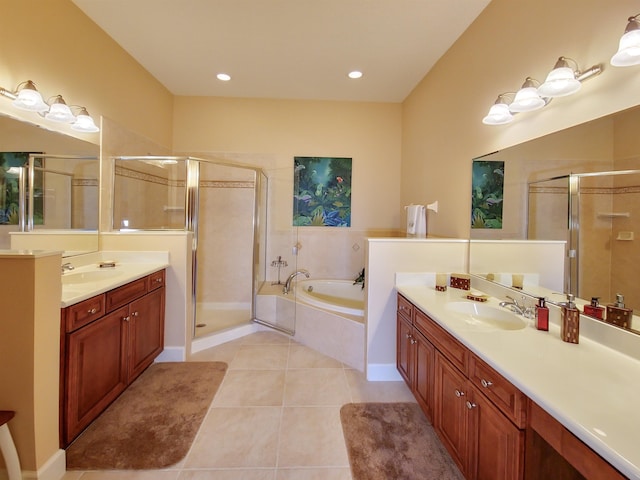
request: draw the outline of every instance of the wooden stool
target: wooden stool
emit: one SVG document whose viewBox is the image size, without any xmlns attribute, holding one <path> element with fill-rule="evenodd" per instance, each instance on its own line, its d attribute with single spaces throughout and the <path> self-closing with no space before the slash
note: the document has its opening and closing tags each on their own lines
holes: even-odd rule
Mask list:
<svg viewBox="0 0 640 480">
<path fill-rule="evenodd" d="M 15 415 L 15 411 L 0 411 L 0 450 L 2 453 L 7 470 L 9 480 L 22 480 L 21 470 L 18 455 L 7 424 Z"/>
</svg>

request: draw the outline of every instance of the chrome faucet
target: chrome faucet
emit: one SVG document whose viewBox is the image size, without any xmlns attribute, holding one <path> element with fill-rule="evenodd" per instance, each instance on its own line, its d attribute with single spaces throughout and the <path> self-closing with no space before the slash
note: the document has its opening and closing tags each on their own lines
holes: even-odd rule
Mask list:
<svg viewBox="0 0 640 480">
<path fill-rule="evenodd" d="M 503 301 L 499 303 L 500 307 L 507 308 L 510 310 L 527 318 L 533 318 L 530 316 L 535 315 L 535 307 L 526 307 L 524 303 L 526 297 L 522 296 L 522 305 L 515 299 L 509 296 L 506 297 L 511 301 Z"/>
<path fill-rule="evenodd" d="M 74 270 L 74 266 L 69 262 L 62 264 L 61 269 L 61 273 L 63 274 L 66 272 L 64 271 L 69 271 Z"/>
<path fill-rule="evenodd" d="M 289 275 L 287 279 L 283 288 L 283 294 L 288 294 L 290 290 L 291 286 L 291 283 L 296 276 L 300 274 L 304 274 L 306 278 L 307 278 L 311 277 L 308 271 L 304 269 L 301 269 L 296 271 Z"/>
</svg>

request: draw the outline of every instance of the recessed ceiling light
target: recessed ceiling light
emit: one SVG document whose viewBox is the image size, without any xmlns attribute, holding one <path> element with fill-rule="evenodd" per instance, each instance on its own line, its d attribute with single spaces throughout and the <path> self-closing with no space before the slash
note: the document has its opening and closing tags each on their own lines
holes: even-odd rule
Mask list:
<svg viewBox="0 0 640 480">
<path fill-rule="evenodd" d="M 231 80 L 231 76 L 225 73 L 218 73 L 217 76 L 218 79 L 222 81 L 227 81 Z"/>
<path fill-rule="evenodd" d="M 363 75 L 364 74 L 360 71 L 355 70 L 348 73 L 349 78 L 353 79 L 357 79 L 362 77 Z"/>
</svg>

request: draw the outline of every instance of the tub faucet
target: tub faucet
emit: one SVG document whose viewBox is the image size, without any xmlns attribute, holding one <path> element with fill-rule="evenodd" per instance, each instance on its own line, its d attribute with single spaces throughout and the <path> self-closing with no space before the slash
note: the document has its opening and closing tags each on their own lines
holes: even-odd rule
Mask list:
<svg viewBox="0 0 640 480">
<path fill-rule="evenodd" d="M 289 275 L 287 279 L 283 288 L 283 294 L 288 294 L 290 290 L 292 281 L 296 276 L 300 274 L 304 274 L 306 278 L 307 278 L 311 277 L 308 271 L 304 269 L 301 269 L 296 271 Z"/>
<path fill-rule="evenodd" d="M 69 262 L 62 264 L 61 269 L 61 273 L 63 274 L 66 272 L 64 271 L 69 271 L 74 270 L 74 266 Z"/>
</svg>

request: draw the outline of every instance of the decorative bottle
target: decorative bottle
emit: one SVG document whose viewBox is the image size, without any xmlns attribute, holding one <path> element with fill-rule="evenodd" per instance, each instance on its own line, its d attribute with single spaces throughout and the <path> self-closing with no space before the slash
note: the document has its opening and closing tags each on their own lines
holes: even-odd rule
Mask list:
<svg viewBox="0 0 640 480">
<path fill-rule="evenodd" d="M 538 304 L 535 309 L 536 313 L 536 328 L 539 330 L 548 331 L 549 321 L 549 310 L 546 304 L 544 297 L 539 297 Z"/>
<path fill-rule="evenodd" d="M 611 323 L 620 327 L 628 329 L 631 327 L 631 323 L 633 312 L 633 310 L 625 307 L 623 294 L 616 294 L 616 300 L 615 304 L 609 304 L 606 308 L 606 322 Z"/>
<path fill-rule="evenodd" d="M 584 314 L 588 315 L 595 318 L 602 320 L 604 319 L 604 313 L 605 309 L 599 305 L 599 297 L 592 297 L 590 305 L 584 305 Z"/>
<path fill-rule="evenodd" d="M 574 302 L 575 298 L 574 294 L 567 294 L 567 303 L 561 307 L 561 339 L 565 342 L 577 344 L 579 343 L 579 333 L 580 313 Z"/>
</svg>

